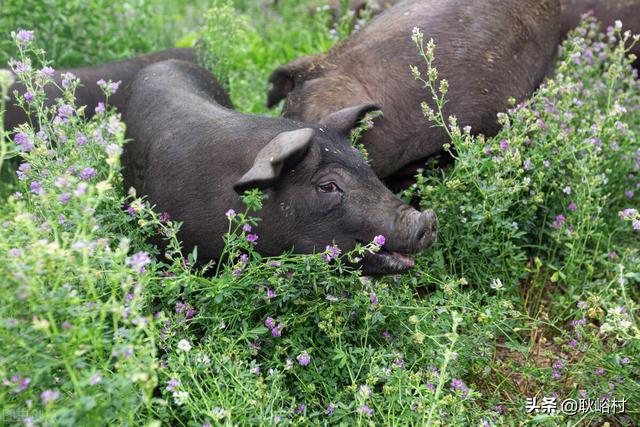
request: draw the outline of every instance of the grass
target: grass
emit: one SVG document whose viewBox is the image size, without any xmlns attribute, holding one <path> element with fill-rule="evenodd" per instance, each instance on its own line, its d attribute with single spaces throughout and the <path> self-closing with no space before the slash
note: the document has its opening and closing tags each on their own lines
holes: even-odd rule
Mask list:
<svg viewBox="0 0 640 427">
<path fill-rule="evenodd" d="M 556 74 L 530 100 L 499 117 L 504 129 L 492 139 L 474 136 L 438 111 L 426 111 L 425 119 L 449 129 L 457 164 L 448 170 L 427 169 L 402 196 L 437 210 L 440 220 L 438 242 L 419 258 L 411 274 L 372 279 L 318 254 L 305 256 L 289 254 L 267 260 L 253 251 L 242 225 L 250 224 L 261 234 L 251 214 L 260 208 L 264 196 L 255 192 L 245 195 L 246 211 L 228 215 L 227 264 L 195 268 L 196 253 L 183 254 L 175 235 L 179 225 L 156 213 L 142 200 L 123 193 L 118 162 L 125 129 L 111 109 L 86 122 L 74 112 L 39 134 L 29 127 L 20 128 L 19 146 L 0 129 L 1 152 L 20 159 L 19 175 L 10 160 L 0 164 L 3 180 L 0 227 L 0 350 L 0 405 L 3 424 L 70 425 L 272 425 L 276 424 L 413 425 L 635 425 L 640 423 L 640 334 L 638 314 L 640 272 L 638 199 L 640 88 L 624 54 L 632 40 L 620 34 L 600 35 L 593 21 L 584 23 L 562 47 Z M 333 32 L 328 12 L 313 13 L 306 1 L 286 0 L 262 8 L 254 1 L 213 3 L 206 14 L 204 4 L 156 0 L 114 6 L 109 2 L 92 1 L 38 9 L 27 15 L 11 1 L 3 3 L 2 26 L 36 30 L 34 43 L 20 50 L 13 40 L 2 40 L 3 55 L 31 61 L 34 71 L 44 65 L 41 47 L 56 66 L 96 63 L 199 39 L 200 59 L 224 81 L 238 110 L 266 115 L 266 78 L 273 68 L 298 56 L 323 51 L 348 33 L 346 17 Z M 627 400 L 625 414 L 593 411 L 575 415 L 526 412 L 527 398 Z M 425 83 L 425 100 L 446 101 L 446 86 L 428 78 L 434 47 L 417 36 L 414 75 Z M 33 108 L 47 121 L 60 114 L 60 106 L 72 104 L 73 84 L 58 105 L 47 111 L 36 94 Z M 161 232 L 169 242 L 164 258 L 146 237 Z M 131 6 L 139 21 L 122 21 L 122 13 Z M 88 136 L 86 145 L 77 144 L 78 135 Z M 33 72 L 19 77 L 31 82 Z"/>
</svg>

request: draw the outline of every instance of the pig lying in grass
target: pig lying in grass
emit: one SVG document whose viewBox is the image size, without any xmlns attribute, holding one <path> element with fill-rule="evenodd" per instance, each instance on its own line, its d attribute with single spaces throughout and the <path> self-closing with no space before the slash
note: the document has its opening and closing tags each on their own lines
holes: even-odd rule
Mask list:
<svg viewBox="0 0 640 427">
<path fill-rule="evenodd" d="M 176 48 L 139 56 L 134 58 L 95 66 L 57 71 L 49 70 L 53 75 L 53 82 L 46 85 L 45 90 L 47 98 L 45 105 L 50 106 L 55 99 L 61 97 L 64 74 L 69 72 L 76 76 L 82 83 L 76 92 L 76 105 L 88 107 L 84 110 L 85 117 L 90 118 L 95 112 L 95 108 L 99 102 L 105 102 L 104 93 L 97 83 L 101 79 L 106 81 L 110 80 L 115 83 L 120 82 L 120 87 L 108 100 L 110 105 L 122 111 L 125 102 L 128 86 L 141 69 L 152 63 L 169 59 L 178 59 L 195 62 L 196 58 L 195 50 L 188 48 Z M 29 119 L 24 110 L 18 106 L 14 93 L 23 98 L 28 91 L 21 83 L 17 82 L 10 87 L 9 92 L 10 97 L 4 117 L 5 128 L 10 130 Z"/>
<path fill-rule="evenodd" d="M 276 69 L 268 79 L 273 85 L 268 95 L 268 105 L 272 107 L 285 98 L 283 116 L 301 121 L 320 123 L 335 111 L 370 104 L 379 104 L 384 114 L 373 129 L 364 134 L 362 142 L 369 153 L 372 167 L 379 177 L 390 180 L 413 176 L 417 167 L 423 167 L 425 160 L 442 152 L 444 144 L 450 141 L 442 128 L 434 127 L 422 115 L 420 103 L 431 100 L 431 95 L 410 74 L 409 65 L 421 65 L 422 60 L 411 37 L 413 28 L 421 28 L 426 40 L 433 38 L 436 45 L 436 65 L 441 78 L 450 81 L 445 114 L 457 116 L 460 126 L 471 126 L 474 133 L 493 135 L 499 130 L 496 113 L 506 110 L 510 96 L 519 101 L 529 97 L 553 68 L 560 36 L 560 8 L 558 0 L 483 0 L 405 0 L 378 15 L 363 28 L 326 53 L 297 59 Z"/>
<path fill-rule="evenodd" d="M 399 273 L 413 267 L 412 255 L 428 247 L 434 241 L 437 221 L 433 211 L 418 212 L 394 196 L 377 177 L 360 154 L 352 149 L 347 135 L 363 114 L 378 106 L 366 105 L 337 112 L 317 126 L 286 119 L 251 116 L 231 110 L 229 99 L 210 73 L 194 64 L 182 61 L 166 61 L 148 66 L 139 73 L 132 85 L 124 116 L 130 141 L 126 146 L 123 160 L 125 185 L 134 187 L 161 211 L 169 213 L 173 219 L 183 222 L 179 237 L 188 251 L 197 245 L 199 254 L 205 259 L 219 258 L 223 249 L 223 235 L 229 227 L 225 212 L 229 209 L 242 210 L 240 194 L 247 189 L 260 188 L 269 196 L 257 216 L 261 217 L 256 248 L 262 255 L 277 255 L 291 249 L 298 253 L 320 252 L 333 243 L 343 250 L 349 250 L 359 243 L 367 243 L 382 234 L 385 241 L 381 251 L 367 255 L 362 263 L 366 274 Z"/>
</svg>

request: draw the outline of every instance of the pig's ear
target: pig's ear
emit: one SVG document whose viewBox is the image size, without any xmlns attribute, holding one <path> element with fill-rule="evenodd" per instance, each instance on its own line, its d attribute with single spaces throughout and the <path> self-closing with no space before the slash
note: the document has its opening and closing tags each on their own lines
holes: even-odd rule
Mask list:
<svg viewBox="0 0 640 427">
<path fill-rule="evenodd" d="M 367 4 L 366 0 L 359 0 L 354 3 L 352 7 L 354 12 L 354 16 L 358 17 L 359 19 L 366 8 Z"/>
<path fill-rule="evenodd" d="M 312 140 L 314 130 L 310 128 L 297 129 L 297 130 L 280 133 L 259 151 L 250 170 L 245 173 L 233 186 L 234 190 L 241 195 L 245 190 L 253 188 L 266 189 L 273 185 L 275 181 L 279 178 L 285 164 L 292 164 L 299 159 L 308 149 Z"/>
<path fill-rule="evenodd" d="M 269 76 L 268 81 L 272 84 L 272 88 L 268 91 L 267 107 L 272 108 L 292 91 L 295 86 L 295 80 L 302 77 L 302 73 L 310 67 L 315 60 L 313 56 L 304 56 L 279 67 Z"/>
<path fill-rule="evenodd" d="M 356 127 L 361 119 L 369 112 L 382 109 L 379 105 L 373 104 L 362 104 L 360 105 L 344 108 L 328 115 L 320 121 L 320 125 L 335 131 L 344 136 L 349 136 L 352 129 Z"/>
</svg>

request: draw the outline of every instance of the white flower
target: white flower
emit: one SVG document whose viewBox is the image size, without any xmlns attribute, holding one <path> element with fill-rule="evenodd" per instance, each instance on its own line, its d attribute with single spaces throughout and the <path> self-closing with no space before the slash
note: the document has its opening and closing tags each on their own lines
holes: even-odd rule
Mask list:
<svg viewBox="0 0 640 427">
<path fill-rule="evenodd" d="M 185 352 L 189 352 L 192 347 L 188 340 L 183 339 L 181 340 L 180 340 L 177 346 L 178 348 L 179 349 Z"/>
<path fill-rule="evenodd" d="M 179 406 L 183 405 L 187 401 L 189 397 L 189 393 L 186 391 L 175 391 L 172 393 L 174 400 L 175 404 Z"/>
<path fill-rule="evenodd" d="M 503 284 L 500 279 L 493 279 L 493 280 L 490 286 L 492 289 L 499 290 L 503 289 Z"/>
</svg>

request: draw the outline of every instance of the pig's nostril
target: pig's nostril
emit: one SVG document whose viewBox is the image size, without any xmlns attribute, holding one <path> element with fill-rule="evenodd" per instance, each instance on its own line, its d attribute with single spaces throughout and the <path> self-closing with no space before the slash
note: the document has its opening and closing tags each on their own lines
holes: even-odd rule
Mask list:
<svg viewBox="0 0 640 427">
<path fill-rule="evenodd" d="M 429 227 L 424 227 L 420 233 L 418 237 L 418 241 L 423 241 L 427 235 L 428 231 L 429 231 Z"/>
<path fill-rule="evenodd" d="M 438 221 L 436 216 L 433 210 L 429 210 L 422 213 L 420 218 L 421 222 L 420 226 L 421 228 L 418 234 L 418 241 L 422 244 L 426 243 L 434 239 L 436 234 Z"/>
</svg>

